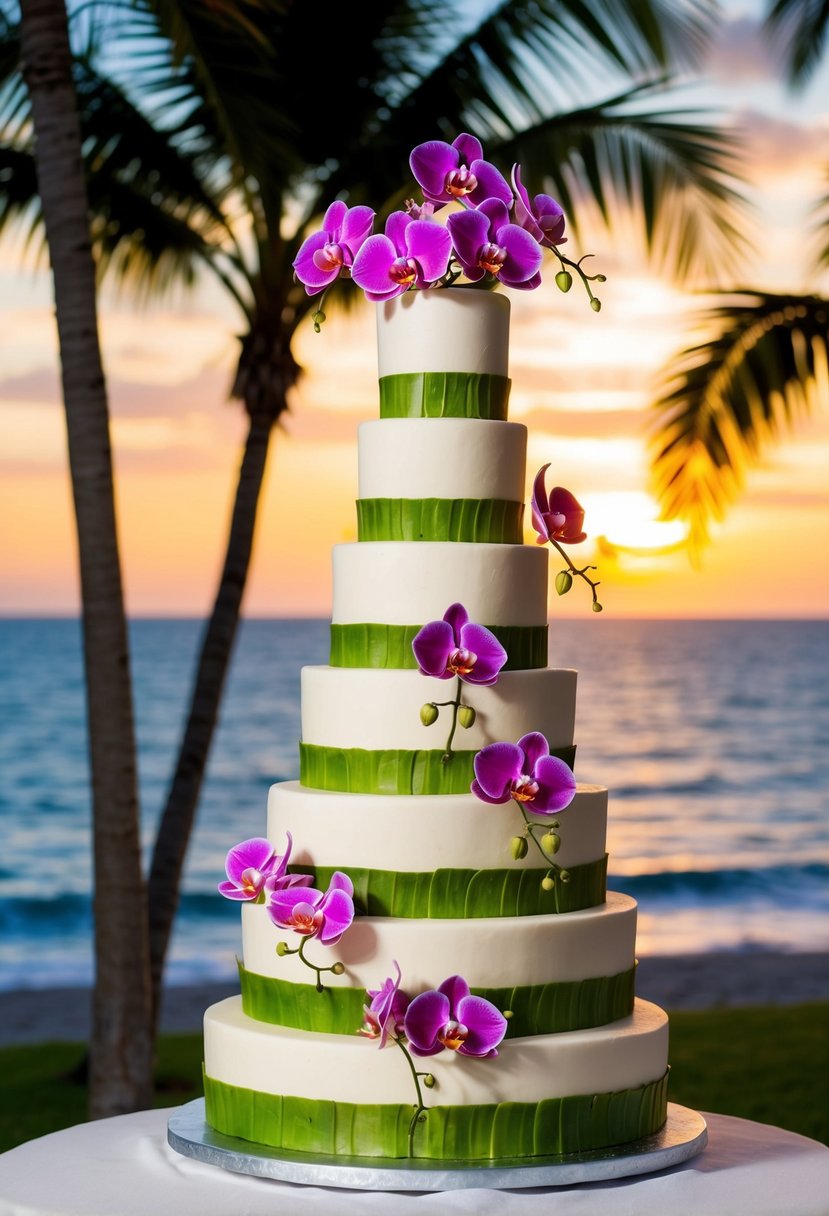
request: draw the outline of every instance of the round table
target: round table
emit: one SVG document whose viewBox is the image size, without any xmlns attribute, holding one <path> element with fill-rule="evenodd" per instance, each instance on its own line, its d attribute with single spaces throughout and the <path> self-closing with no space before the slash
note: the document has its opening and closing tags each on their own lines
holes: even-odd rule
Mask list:
<svg viewBox="0 0 829 1216">
<path fill-rule="evenodd" d="M 506 1216 L 666 1216 L 826 1216 L 829 1212 L 829 1147 L 769 1125 L 708 1113 L 709 1146 L 696 1158 L 665 1171 L 618 1181 L 518 1191 L 467 1190 L 442 1193 L 371 1193 L 300 1186 L 237 1174 L 181 1156 L 168 1147 L 166 1133 L 169 1110 L 153 1110 L 76 1126 L 27 1143 L 0 1156 L 0 1216 L 310 1216 L 451 1216 L 457 1212 Z"/>
</svg>

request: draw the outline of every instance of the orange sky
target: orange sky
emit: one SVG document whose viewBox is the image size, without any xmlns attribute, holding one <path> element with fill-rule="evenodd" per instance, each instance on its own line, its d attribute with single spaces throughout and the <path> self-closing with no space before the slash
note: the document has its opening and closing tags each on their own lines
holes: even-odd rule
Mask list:
<svg viewBox="0 0 829 1216">
<path fill-rule="evenodd" d="M 225 400 L 235 353 L 236 317 L 221 297 L 204 286 L 193 296 L 139 312 L 126 300 L 102 296 L 102 339 L 111 398 L 120 526 L 128 609 L 132 614 L 201 615 L 209 608 L 224 549 L 227 516 L 245 427 L 239 409 Z M 512 293 L 511 418 L 529 425 L 529 477 L 542 463 L 585 504 L 589 540 L 573 556 L 590 561 L 600 535 L 621 546 L 649 547 L 675 539 L 675 528 L 654 526 L 657 508 L 647 495 L 646 425 L 655 379 L 664 361 L 687 341 L 699 299 L 650 272 L 622 229 L 610 234 L 596 228 L 585 243 L 608 276 L 600 315 L 592 314 L 577 287 L 565 298 L 555 288 L 549 262 L 545 284 L 534 293 Z M 824 410 L 768 455 L 695 571 L 681 552 L 658 557 L 600 553 L 601 600 L 612 616 L 824 616 L 829 608 L 829 413 Z M 275 436 L 245 608 L 250 615 L 329 614 L 331 544 L 355 538 L 356 425 L 377 415 L 372 305 L 352 316 L 331 314 L 320 336 L 308 327 L 300 336 L 297 353 L 307 371 L 286 426 Z M 20 271 L 17 251 L 6 242 L 0 246 L 3 332 L 0 342 L 0 610 L 4 614 L 73 614 L 79 609 L 73 527 L 47 276 Z M 829 110 L 825 104 L 770 115 L 752 107 L 756 80 L 748 80 L 740 118 L 752 136 L 747 151 L 759 206 L 757 250 L 741 275 L 745 283 L 829 293 L 829 277 L 810 279 L 804 229 L 806 204 L 826 191 L 821 169 L 829 157 Z M 577 585 L 566 600 L 551 599 L 551 615 L 585 615 L 589 593 Z"/>
</svg>

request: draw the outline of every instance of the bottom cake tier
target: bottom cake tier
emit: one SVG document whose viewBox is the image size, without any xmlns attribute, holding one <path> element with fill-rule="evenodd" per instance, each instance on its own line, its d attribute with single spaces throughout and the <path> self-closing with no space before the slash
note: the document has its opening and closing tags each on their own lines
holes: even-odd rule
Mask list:
<svg viewBox="0 0 829 1216">
<path fill-rule="evenodd" d="M 207 1122 L 219 1132 L 271 1147 L 322 1154 L 398 1158 L 410 1156 L 462 1162 L 571 1153 L 621 1144 L 656 1132 L 666 1120 L 668 1021 L 663 1009 L 638 999 L 632 1015 L 599 1028 L 513 1039 L 503 1042 L 496 1059 L 474 1059 L 450 1051 L 415 1061 L 417 1069 L 434 1075 L 435 1087 L 424 1092 L 425 1118 L 417 1127 L 410 1154 L 409 1130 L 416 1103 L 412 1073 L 404 1054 L 391 1043 L 383 1050 L 363 1038 L 290 1029 L 255 1021 L 243 1014 L 240 996 L 209 1007 L 205 1015 L 205 1093 Z"/>
</svg>

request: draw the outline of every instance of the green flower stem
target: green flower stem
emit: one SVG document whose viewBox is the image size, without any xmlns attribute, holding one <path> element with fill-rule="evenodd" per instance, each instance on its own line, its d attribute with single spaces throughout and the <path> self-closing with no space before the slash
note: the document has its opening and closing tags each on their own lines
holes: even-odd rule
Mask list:
<svg viewBox="0 0 829 1216">
<path fill-rule="evenodd" d="M 573 261 L 559 251 L 558 247 L 553 246 L 553 251 L 563 269 L 567 266 L 572 268 L 580 277 L 587 293 L 590 302 L 595 311 L 600 310 L 600 303 L 593 294 L 590 286 L 590 282 L 598 282 L 602 283 L 606 281 L 606 276 L 602 274 L 587 275 L 582 266 L 582 262 L 593 254 L 586 254 L 577 261 Z M 596 299 L 596 306 L 592 304 Z"/>
<path fill-rule="evenodd" d="M 555 547 L 567 564 L 571 573 L 581 578 L 590 586 L 592 594 L 592 599 L 594 604 L 598 603 L 597 591 L 596 590 L 600 583 L 589 578 L 586 571 L 593 570 L 597 570 L 597 566 L 588 565 L 580 569 L 576 567 L 562 546 L 554 538 L 549 538 L 549 543 Z"/>
<path fill-rule="evenodd" d="M 452 744 L 457 726 L 458 716 L 458 712 L 461 704 L 462 688 L 462 680 L 458 675 L 456 686 L 456 696 L 453 702 L 449 702 L 453 707 L 453 716 L 451 729 L 445 747 L 442 762 L 446 763 L 451 759 L 452 751 Z"/>
<path fill-rule="evenodd" d="M 429 1073 L 418 1073 L 413 1060 L 401 1037 L 395 1037 L 394 1042 L 399 1046 L 407 1061 L 412 1075 L 416 1091 L 417 1101 L 415 1110 L 409 1125 L 408 1134 L 408 1152 L 410 1157 L 414 1156 L 414 1137 L 418 1123 L 425 1119 L 427 1108 L 424 1103 L 420 1082 L 420 1076 L 427 1077 Z"/>
<path fill-rule="evenodd" d="M 308 941 L 312 939 L 311 936 L 302 936 L 299 947 L 295 949 L 283 948 L 279 953 L 281 957 L 297 954 L 301 962 L 316 973 L 316 991 L 321 993 L 325 990 L 320 977 L 322 973 L 329 972 L 336 974 L 342 974 L 344 969 L 342 963 L 338 961 L 328 967 L 318 967 L 305 957 L 304 950 Z"/>
<path fill-rule="evenodd" d="M 523 803 L 516 803 L 520 810 L 525 823 L 525 836 L 529 838 L 538 849 L 545 861 L 549 869 L 548 873 L 560 876 L 563 868 L 559 865 L 551 860 L 539 841 L 535 838 L 535 830 L 543 825 L 535 824 L 530 822 L 524 809 Z"/>
</svg>

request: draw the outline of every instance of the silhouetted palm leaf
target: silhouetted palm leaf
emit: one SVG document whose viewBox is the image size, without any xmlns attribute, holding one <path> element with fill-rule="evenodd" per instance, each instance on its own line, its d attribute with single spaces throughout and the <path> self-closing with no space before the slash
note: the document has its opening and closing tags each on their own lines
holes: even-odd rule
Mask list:
<svg viewBox="0 0 829 1216">
<path fill-rule="evenodd" d="M 829 29 L 829 3 L 825 0 L 774 0 L 769 9 L 766 19 L 766 31 L 777 44 L 782 40 L 790 85 L 803 86 L 811 76 L 823 54 Z"/>
<path fill-rule="evenodd" d="M 743 485 L 746 468 L 757 461 L 766 446 L 816 404 L 829 404 L 829 301 L 817 297 L 762 294 L 744 289 L 733 294 L 707 317 L 713 336 L 683 351 L 666 369 L 664 389 L 654 408 L 656 431 L 652 441 L 654 488 L 665 518 L 679 518 L 689 522 L 691 546 L 695 554 L 709 538 L 710 521 L 720 519 Z"/>
</svg>

